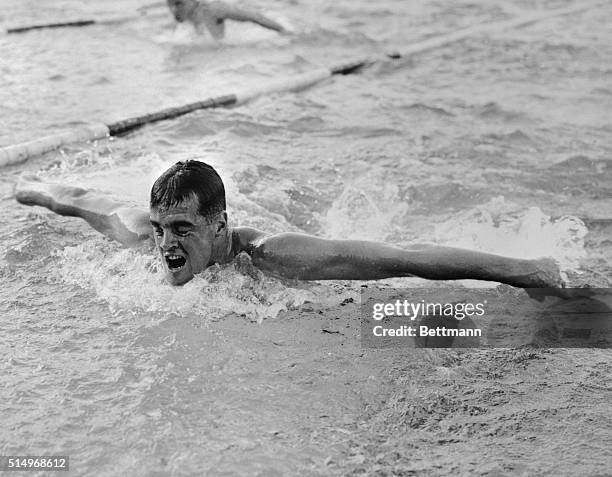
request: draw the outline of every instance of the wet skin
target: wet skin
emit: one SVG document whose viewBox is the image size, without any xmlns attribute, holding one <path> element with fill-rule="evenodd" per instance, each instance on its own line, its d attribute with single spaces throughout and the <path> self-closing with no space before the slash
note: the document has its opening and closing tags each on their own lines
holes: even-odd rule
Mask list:
<svg viewBox="0 0 612 477">
<path fill-rule="evenodd" d="M 167 209 L 152 208 L 149 213 L 106 198 L 91 191 L 57 184 L 47 184 L 31 178 L 21 178 L 16 188 L 16 199 L 23 204 L 44 206 L 61 215 L 81 217 L 97 230 L 129 246 L 146 239 L 152 231 L 161 257 L 168 282 L 173 285 L 182 285 L 211 265 L 227 263 L 243 251 L 251 257 L 253 265 L 267 272 L 287 278 L 306 280 L 370 280 L 394 277 L 416 276 L 434 280 L 474 279 L 500 282 L 523 288 L 557 288 L 564 285 L 558 265 L 550 258 L 530 260 L 514 258 L 450 247 L 426 244 L 416 244 L 404 249 L 387 244 L 356 240 L 333 240 L 294 233 L 269 234 L 247 227 L 229 228 L 225 210 L 208 219 L 200 215 L 195 196 Z"/>
<path fill-rule="evenodd" d="M 208 2 L 203 0 L 167 0 L 167 4 L 177 22 L 183 22 L 187 21 L 192 23 L 198 33 L 202 33 L 205 27 L 214 39 L 218 40 L 223 38 L 225 30 L 225 20 L 231 20 L 241 22 L 251 22 L 274 31 L 281 32 L 285 32 L 284 27 L 276 22 L 259 13 L 244 9 L 235 5 L 217 1 Z"/>
<path fill-rule="evenodd" d="M 189 18 L 193 15 L 193 12 L 197 6 L 197 2 L 193 0 L 169 0 L 168 5 L 173 15 L 177 22 L 182 22 Z"/>
<path fill-rule="evenodd" d="M 227 220 L 225 212 L 219 213 L 211 222 L 198 213 L 197 199 L 193 198 L 167 209 L 151 208 L 150 213 L 150 219 L 156 246 L 160 254 L 166 277 L 169 283 L 173 285 L 182 285 L 214 263 L 225 261 L 225 245 L 227 242 Z"/>
</svg>

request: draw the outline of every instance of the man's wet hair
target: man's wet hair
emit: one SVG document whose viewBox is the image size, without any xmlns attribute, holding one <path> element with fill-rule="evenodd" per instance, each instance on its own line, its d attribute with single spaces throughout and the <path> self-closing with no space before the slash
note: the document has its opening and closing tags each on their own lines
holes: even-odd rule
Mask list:
<svg viewBox="0 0 612 477">
<path fill-rule="evenodd" d="M 226 210 L 225 191 L 223 181 L 214 168 L 206 163 L 195 160 L 177 162 L 163 173 L 155 182 L 152 187 L 150 197 L 150 207 L 165 209 L 178 206 L 183 202 L 195 197 L 198 201 L 198 212 L 210 222 L 217 213 Z"/>
</svg>

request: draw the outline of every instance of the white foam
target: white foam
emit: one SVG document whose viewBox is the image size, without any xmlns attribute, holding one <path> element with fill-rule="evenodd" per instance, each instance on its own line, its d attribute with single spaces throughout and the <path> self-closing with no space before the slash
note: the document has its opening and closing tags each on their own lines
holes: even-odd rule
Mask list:
<svg viewBox="0 0 612 477">
<path fill-rule="evenodd" d="M 206 42 L 211 44 L 215 41 L 208 36 L 200 35 L 197 33 L 192 25 L 188 23 L 177 23 L 173 29 L 168 29 L 157 35 L 153 39 L 156 43 L 176 45 L 188 45 L 195 42 L 202 43 Z"/>
<path fill-rule="evenodd" d="M 343 191 L 333 203 L 324 216 L 320 220 L 324 230 L 330 238 L 342 239 L 383 240 L 397 228 L 398 221 L 396 219 L 402 215 L 409 209 L 409 205 L 396 199 L 398 195 L 396 186 L 389 184 L 381 189 L 374 200 L 373 195 L 368 193 L 357 184 L 353 186 L 346 186 Z"/>
<path fill-rule="evenodd" d="M 498 197 L 479 207 L 455 214 L 446 222 L 436 226 L 434 240 L 438 243 L 526 259 L 545 257 L 553 257 L 564 271 L 576 271 L 580 265 L 580 261 L 586 257 L 585 240 L 588 230 L 584 223 L 579 218 L 572 216 L 564 216 L 554 220 L 537 207 L 520 210 L 515 204 L 505 201 L 503 197 Z"/>
<path fill-rule="evenodd" d="M 300 283 L 293 286 L 259 272 L 252 275 L 238 271 L 233 264 L 211 267 L 180 288 L 165 283 L 159 260 L 152 252 L 121 248 L 110 242 L 100 240 L 86 242 L 57 252 L 57 263 L 50 278 L 64 283 L 76 285 L 94 291 L 101 301 L 107 303 L 112 313 L 116 315 L 150 313 L 160 313 L 160 319 L 170 314 L 185 316 L 189 314 L 200 315 L 206 321 L 215 320 L 232 313 L 243 314 L 253 321 L 276 317 L 280 311 L 295 308 L 308 301 L 338 303 L 338 294 L 332 288 L 317 284 Z"/>
</svg>

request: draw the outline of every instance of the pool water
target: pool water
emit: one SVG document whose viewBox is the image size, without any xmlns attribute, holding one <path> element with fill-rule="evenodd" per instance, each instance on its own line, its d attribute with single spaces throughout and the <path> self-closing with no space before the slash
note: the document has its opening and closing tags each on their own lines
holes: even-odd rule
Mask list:
<svg viewBox="0 0 612 477">
<path fill-rule="evenodd" d="M 360 282 L 296 283 L 241 272 L 232 265 L 211 269 L 180 289 L 165 285 L 151 246 L 129 251 L 99 235 L 79 219 L 59 217 L 44 209 L 20 206 L 11 196 L 14 182 L 24 170 L 44 180 L 87 187 L 146 208 L 151 181 L 173 162 L 195 157 L 217 167 L 226 184 L 230 222 L 272 232 L 297 231 L 328 237 L 379 240 L 401 246 L 426 241 L 528 258 L 553 255 L 574 285 L 610 286 L 612 266 L 612 130 L 611 7 L 604 5 L 570 16 L 551 19 L 520 29 L 476 37 L 400 61 L 378 62 L 359 74 L 336 77 L 300 93 L 270 95 L 236 108 L 205 111 L 146 127 L 119 138 L 76 144 L 0 171 L 0 333 L 1 405 L 0 455 L 51 453 L 71 456 L 72 475 L 324 475 L 378 470 L 364 443 L 378 434 L 367 413 L 397 389 L 390 379 L 391 358 L 359 348 L 357 324 Z M 187 25 L 174 26 L 162 7 L 127 23 L 41 31 L 0 37 L 0 147 L 93 121 L 109 122 L 234 91 L 352 59 L 399 51 L 416 41 L 478 23 L 570 4 L 562 1 L 505 2 L 292 1 L 259 0 L 250 3 L 294 31 L 282 37 L 254 26 L 230 24 L 224 44 L 196 37 Z M 43 22 L 131 16 L 143 2 L 113 0 L 102 2 L 3 0 L 0 15 L 2 29 Z M 594 364 L 576 351 L 555 357 L 565 366 Z M 386 280 L 379 285 L 423 287 L 423 279 Z M 606 460 L 590 448 L 593 468 Z M 321 320 L 332 322 L 332 332 L 321 333 Z M 598 363 L 609 363 L 609 354 L 601 352 Z M 428 354 L 425 363 L 445 359 Z M 471 469 L 465 461 L 458 468 L 465 473 Z M 452 286 L 482 286 L 470 281 Z M 590 431 L 580 428 L 585 443 Z"/>
</svg>

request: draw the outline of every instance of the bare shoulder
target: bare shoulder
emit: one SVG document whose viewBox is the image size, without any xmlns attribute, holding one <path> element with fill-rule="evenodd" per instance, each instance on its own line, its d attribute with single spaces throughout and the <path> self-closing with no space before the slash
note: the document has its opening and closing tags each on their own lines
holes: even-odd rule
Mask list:
<svg viewBox="0 0 612 477">
<path fill-rule="evenodd" d="M 231 11 L 233 7 L 221 1 L 213 1 L 211 2 L 206 2 L 206 6 L 209 11 L 214 14 L 220 16 L 225 14 L 229 11 Z"/>
<path fill-rule="evenodd" d="M 226 3 L 222 1 L 213 1 L 207 3 L 207 10 L 213 15 L 218 18 L 235 20 L 240 21 L 254 21 L 256 22 L 261 19 L 261 15 L 248 8 L 243 7 L 229 3 Z"/>
<path fill-rule="evenodd" d="M 257 229 L 249 227 L 237 227 L 232 229 L 232 235 L 234 254 L 238 254 L 242 252 L 246 252 L 250 255 L 264 242 L 265 238 L 270 235 Z"/>
</svg>

